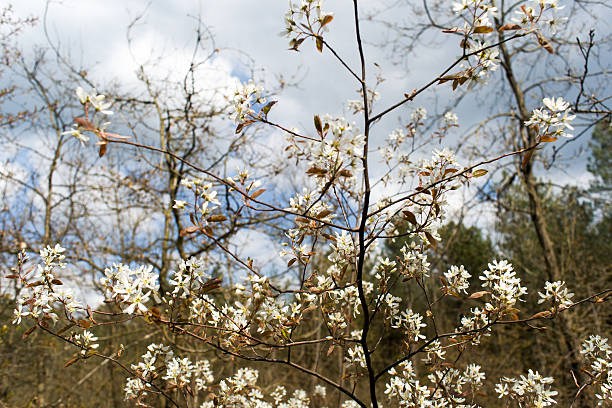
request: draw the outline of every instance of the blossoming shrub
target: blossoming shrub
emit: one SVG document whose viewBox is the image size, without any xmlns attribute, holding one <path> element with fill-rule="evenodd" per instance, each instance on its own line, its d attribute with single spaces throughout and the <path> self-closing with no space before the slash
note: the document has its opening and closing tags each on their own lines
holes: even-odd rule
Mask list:
<svg viewBox="0 0 612 408">
<path fill-rule="evenodd" d="M 521 304 L 529 294 L 519 274 L 507 260 L 491 260 L 486 271 L 469 271 L 457 264 L 440 276 L 434 276 L 426 253 L 440 241 L 437 229 L 448 214 L 447 194 L 487 172 L 484 165 L 510 155 L 528 154 L 540 145 L 564 135 L 574 117 L 563 98 L 546 98 L 523 123 L 536 129 L 540 139 L 532 146 L 465 167 L 449 149 L 434 150 L 430 158 L 413 158 L 405 150 L 406 141 L 422 133 L 427 112 L 416 107 L 406 128 L 393 131 L 383 143 L 373 137 L 373 124 L 383 116 L 414 99 L 430 86 L 451 82 L 454 89 L 468 82 L 479 82 L 497 68 L 497 50 L 486 36 L 495 30 L 490 19 L 498 12 L 491 1 L 465 0 L 452 8 L 466 15 L 464 27 L 449 31 L 463 35 L 463 53 L 447 70 L 394 105 L 375 114 L 376 90 L 368 85 L 365 61 L 358 71 L 352 69 L 323 37 L 334 17 L 322 9 L 321 0 L 290 2 L 286 32 L 293 50 L 312 38 L 318 51 L 330 50 L 359 86 L 360 101 L 349 101 L 349 109 L 363 117 L 362 126 L 340 117 L 314 115 L 314 130 L 290 129 L 267 118 L 276 101 L 269 102 L 263 87 L 250 80 L 234 93 L 236 133 L 258 124 L 282 129 L 287 135 L 286 156 L 296 160 L 310 181 L 286 203 L 275 204 L 264 188 L 266 180 L 252 178 L 247 169 L 227 179 L 183 160 L 184 164 L 200 171 L 202 176 L 185 181 L 183 187 L 192 193 L 193 200 L 177 200 L 173 205 L 191 222 L 180 235 L 200 238 L 228 257 L 242 272 L 239 282 L 231 282 L 215 271 L 210 256 L 180 260 L 167 283 L 171 290 L 163 291 L 151 265 L 109 265 L 99 281 L 111 311 L 97 310 L 77 301 L 60 279 L 66 255 L 60 245 L 40 249 L 41 262 L 30 268 L 24 252 L 11 276 L 21 286 L 13 321 L 49 333 L 76 347 L 73 362 L 94 357 L 110 360 L 129 373 L 124 386 L 124 398 L 145 407 L 161 394 L 173 406 L 230 407 L 390 406 L 409 407 L 478 407 L 487 393 L 495 393 L 505 406 L 542 407 L 555 405 L 554 379 L 533 370 L 500 378 L 487 378 L 486 369 L 469 355 L 501 325 L 528 325 L 542 319 L 550 319 L 589 300 L 603 302 L 606 291 L 576 302 L 563 281 L 547 282 L 539 296 L 545 310 L 521 311 Z M 287 224 L 284 240 L 275 249 L 299 277 L 284 281 L 269 278 L 264 267 L 237 255 L 216 236 L 215 227 L 221 223 L 239 223 L 242 213 L 282 214 Z M 194 349 L 159 343 L 150 344 L 136 363 L 121 362 L 121 349 L 104 355 L 95 331 L 100 325 L 120 324 L 140 318 L 155 327 L 246 364 L 220 376 L 207 358 L 192 358 Z M 77 94 L 85 113 L 67 133 L 86 143 L 95 134 L 103 156 L 108 145 L 129 144 L 151 149 L 106 131 L 112 104 L 94 91 L 91 96 L 78 87 Z M 607 339 L 594 335 L 585 340 L 582 351 L 591 380 L 581 387 L 599 386 L 596 396 L 601 406 L 610 406 L 612 367 Z M 552 1 L 521 7 L 517 23 L 499 28 L 517 38 L 534 34 L 547 49 L 538 27 L 554 20 L 545 15 L 560 8 Z M 275 384 L 259 384 L 257 371 L 249 362 L 269 365 L 280 374 L 291 369 L 313 380 L 305 389 L 286 389 L 279 374 Z M 471 301 L 474 306 L 464 311 L 453 330 L 444 332 L 436 325 L 437 306 L 451 296 Z M 402 237 L 409 237 L 396 259 L 381 257 L 376 245 Z M 396 294 L 401 285 L 413 285 L 425 295 L 426 305 L 416 305 Z M 458 116 L 446 111 L 435 134 L 442 137 L 458 126 Z M 378 346 L 392 336 L 401 338 L 401 347 L 392 355 L 380 355 Z M 240 205 L 236 211 L 218 200 L 217 189 L 227 189 Z M 375 145 L 388 167 L 379 178 L 371 161 Z M 357 53 L 364 62 L 356 0 L 354 4 Z M 439 280 L 439 296 L 431 298 L 424 287 Z M 388 186 L 379 199 L 373 200 L 376 184 Z M 321 358 L 339 357 L 336 369 L 330 369 L 329 361 L 318 363 Z M 316 349 L 316 363 L 304 356 L 308 349 Z M 478 277 L 479 285 L 470 287 L 470 277 Z"/>
</svg>

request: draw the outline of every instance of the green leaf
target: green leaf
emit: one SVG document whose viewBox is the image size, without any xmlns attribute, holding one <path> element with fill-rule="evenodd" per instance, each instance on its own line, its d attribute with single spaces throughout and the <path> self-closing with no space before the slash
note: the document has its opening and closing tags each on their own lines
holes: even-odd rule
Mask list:
<svg viewBox="0 0 612 408">
<path fill-rule="evenodd" d="M 262 108 L 262 112 L 266 115 L 268 114 L 271 109 L 277 102 L 278 101 L 270 101 Z"/>
</svg>

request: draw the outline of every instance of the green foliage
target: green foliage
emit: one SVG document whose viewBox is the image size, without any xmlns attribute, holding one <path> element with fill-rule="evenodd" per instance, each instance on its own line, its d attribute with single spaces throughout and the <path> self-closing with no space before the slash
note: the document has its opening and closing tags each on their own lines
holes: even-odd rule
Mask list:
<svg viewBox="0 0 612 408">
<path fill-rule="evenodd" d="M 593 191 L 612 193 L 612 123 L 609 117 L 597 123 L 591 136 L 591 140 L 589 144 L 591 151 L 591 156 L 588 161 L 587 169 L 597 178 L 592 185 Z"/>
</svg>

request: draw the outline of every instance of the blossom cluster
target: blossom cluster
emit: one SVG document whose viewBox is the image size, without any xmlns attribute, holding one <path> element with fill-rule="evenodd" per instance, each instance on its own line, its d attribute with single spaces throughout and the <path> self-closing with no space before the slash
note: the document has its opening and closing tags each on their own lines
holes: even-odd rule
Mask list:
<svg viewBox="0 0 612 408">
<path fill-rule="evenodd" d="M 83 308 L 76 300 L 71 289 L 64 287 L 62 282 L 57 276 L 57 269 L 65 269 L 65 249 L 58 244 L 53 247 L 47 246 L 41 249 L 39 253 L 42 262 L 26 272 L 19 270 L 12 277 L 19 280 L 23 286 L 19 292 L 16 302 L 16 308 L 14 312 L 13 324 L 21 324 L 22 318 L 27 317 L 39 322 L 44 322 L 48 320 L 57 321 L 59 318 L 53 306 L 61 303 L 68 316 Z M 28 258 L 22 257 L 24 263 Z"/>
<path fill-rule="evenodd" d="M 424 128 L 428 115 L 427 110 L 423 107 L 418 107 L 410 113 L 410 122 L 403 128 L 394 129 L 385 140 L 383 145 L 379 147 L 383 161 L 389 169 L 388 173 L 380 180 L 386 184 L 392 180 L 399 181 L 404 184 L 409 177 L 413 176 L 421 171 L 414 165 L 410 159 L 411 154 L 406 152 L 406 141 L 413 141 L 409 147 L 411 151 L 415 151 L 415 138 L 420 128 Z M 454 113 L 449 111 L 442 116 L 440 125 L 431 135 L 432 139 L 436 138 L 440 140 L 447 136 L 452 128 L 458 127 L 458 116 Z"/>
<path fill-rule="evenodd" d="M 592 379 L 596 380 L 600 385 L 599 389 L 596 395 L 598 402 L 598 406 L 611 406 L 608 404 L 612 403 L 612 348 L 608 342 L 608 339 L 597 335 L 592 335 L 583 342 L 580 352 L 586 359 L 589 365 L 588 372 Z"/>
<path fill-rule="evenodd" d="M 448 271 L 444 273 L 444 283 L 445 281 L 444 290 L 445 292 L 456 296 L 462 291 L 467 295 L 467 290 L 469 286 L 469 279 L 471 276 L 465 269 L 463 265 L 459 267 L 452 265 Z"/>
<path fill-rule="evenodd" d="M 157 275 L 152 272 L 153 266 L 141 266 L 133 269 L 126 265 L 119 263 L 115 263 L 104 271 L 105 276 L 99 281 L 105 290 L 108 298 L 116 302 L 123 308 L 123 312 L 128 314 L 143 313 L 150 309 L 145 304 L 149 301 L 152 293 L 154 297 L 158 296 L 159 286 L 157 282 Z"/>
<path fill-rule="evenodd" d="M 327 114 L 321 118 L 316 117 L 315 122 L 320 128 L 316 130 L 319 134 L 319 139 L 311 139 L 303 143 L 297 140 L 295 135 L 289 135 L 290 144 L 287 149 L 289 156 L 307 160 L 308 167 L 307 174 L 313 177 L 320 188 L 332 183 L 339 186 L 349 194 L 354 195 L 354 187 L 357 181 L 356 175 L 361 169 L 361 157 L 366 139 L 355 124 L 342 117 L 333 117 Z"/>
<path fill-rule="evenodd" d="M 517 402 L 519 406 L 532 407 L 545 407 L 555 405 L 556 401 L 552 398 L 559 393 L 551 389 L 549 385 L 554 382 L 552 377 L 544 377 L 537 372 L 530 369 L 526 376 L 522 375 L 518 378 L 503 377 L 496 385 L 495 389 L 498 394 L 500 399 L 508 398 Z"/>
<path fill-rule="evenodd" d="M 112 115 L 113 111 L 109 109 L 112 105 L 112 102 L 107 101 L 105 95 L 97 93 L 96 89 L 93 89 L 91 93 L 86 93 L 80 85 L 76 90 L 76 95 L 79 101 L 85 108 L 85 116 L 89 117 L 89 106 L 93 107 L 95 113 L 100 113 L 105 116 Z M 77 120 L 72 126 L 72 128 L 62 133 L 62 135 L 70 135 L 78 139 L 81 143 L 85 143 L 89 141 L 89 137 L 82 132 L 91 132 L 104 133 L 110 122 L 102 120 L 99 116 L 95 115 L 93 118 L 93 123 L 86 119 Z"/>
<path fill-rule="evenodd" d="M 411 121 L 405 126 L 406 130 L 402 129 L 396 129 L 391 132 L 385 141 L 385 145 L 380 147 L 384 161 L 390 169 L 396 166 L 396 162 L 405 166 L 409 164 L 408 155 L 402 152 L 402 147 L 406 141 L 406 140 L 411 139 L 413 140 L 417 133 L 418 128 L 424 126 L 424 122 L 427 118 L 427 110 L 423 107 L 417 107 L 410 115 Z M 407 174 L 400 174 L 400 178 L 404 178 Z M 402 173 L 408 173 L 405 169 Z M 389 179 L 391 178 L 389 174 Z"/>
<path fill-rule="evenodd" d="M 106 96 L 102 94 L 97 94 L 96 89 L 93 89 L 92 93 L 86 93 L 82 87 L 77 87 L 76 92 L 77 96 L 82 104 L 85 105 L 89 103 L 93 106 L 95 110 L 100 112 L 106 115 L 110 115 L 114 114 L 109 109 L 113 103 L 106 101 Z"/>
<path fill-rule="evenodd" d="M 414 242 L 406 243 L 400 250 L 402 256 L 400 259 L 400 264 L 401 266 L 399 270 L 401 274 L 408 278 L 413 278 L 422 279 L 430 276 L 430 268 L 431 264 L 428 260 L 427 255 L 423 247 Z"/>
<path fill-rule="evenodd" d="M 573 303 L 571 299 L 574 295 L 573 293 L 569 292 L 564 281 L 556 281 L 551 283 L 547 281 L 544 288 L 545 292 L 538 292 L 540 298 L 537 303 L 540 304 L 548 301 L 552 302 L 552 306 L 554 310 L 566 308 L 572 305 Z"/>
<path fill-rule="evenodd" d="M 206 263 L 207 259 L 203 257 L 199 258 L 193 257 L 188 260 L 181 260 L 176 271 L 171 272 L 172 278 L 168 281 L 173 288 L 171 295 L 175 297 L 184 298 L 188 297 L 193 292 L 197 293 L 200 289 L 210 281 L 213 277 L 208 271 L 209 265 Z"/>
<path fill-rule="evenodd" d="M 95 342 L 99 339 L 93 335 L 93 333 L 87 330 L 83 330 L 82 333 L 76 334 L 74 337 L 74 342 L 82 348 L 80 354 L 85 356 L 91 351 L 95 351 L 100 345 Z"/>
<path fill-rule="evenodd" d="M 480 366 L 475 364 L 470 364 L 462 371 L 455 368 L 445 368 L 441 367 L 432 372 L 427 378 L 435 386 L 430 386 L 421 382 L 411 361 L 406 361 L 389 371 L 391 377 L 386 386 L 385 393 L 391 404 L 404 408 L 419 408 L 470 407 L 474 408 L 478 406 L 468 403 L 466 397 L 470 396 L 472 401 L 480 388 L 482 388 L 485 375 Z"/>
<path fill-rule="evenodd" d="M 141 361 L 130 366 L 131 370 L 136 376 L 132 378 L 127 378 L 124 393 L 126 400 L 133 400 L 142 405 L 142 399 L 154 388 L 154 384 L 158 378 L 165 381 L 166 386 L 181 389 L 188 387 L 196 391 L 206 390 L 208 386 L 215 381 L 209 360 L 201 360 L 194 363 L 188 358 L 178 358 L 168 346 L 152 343 L 147 348 L 147 352 L 141 356 Z"/>
<path fill-rule="evenodd" d="M 236 124 L 244 123 L 250 120 L 256 120 L 258 116 L 259 108 L 266 103 L 266 99 L 263 95 L 263 86 L 256 84 L 252 79 L 247 82 L 240 84 L 235 90 L 232 101 L 233 111 L 233 119 Z"/>
<path fill-rule="evenodd" d="M 461 2 L 454 2 L 452 6 L 453 12 L 466 18 L 465 29 L 467 33 L 485 33 L 490 31 L 484 30 L 477 30 L 476 27 L 492 27 L 491 18 L 496 17 L 498 13 L 497 7 L 494 6 L 490 0 L 461 0 Z"/>
<path fill-rule="evenodd" d="M 175 200 L 173 208 L 182 210 L 189 206 L 193 205 L 195 218 L 197 220 L 197 224 L 201 227 L 207 226 L 209 222 L 213 222 L 218 219 L 213 215 L 213 211 L 217 209 L 220 204 L 217 191 L 214 188 L 213 184 L 197 177 L 192 178 L 188 178 L 181 181 L 182 185 L 193 192 L 194 196 L 194 203 L 190 204 L 182 200 Z"/>
<path fill-rule="evenodd" d="M 569 19 L 566 17 L 560 17 L 555 13 L 565 7 L 558 4 L 558 0 L 533 0 L 531 5 L 524 5 L 518 8 L 515 12 L 516 16 L 512 18 L 513 23 L 517 24 L 526 29 L 532 29 L 538 26 L 543 27 L 541 26 L 547 27 L 554 33 L 561 24 L 565 23 Z"/>
<path fill-rule="evenodd" d="M 358 91 L 359 97 L 358 99 L 352 99 L 347 101 L 347 105 L 349 110 L 354 114 L 356 114 L 364 111 L 364 106 L 363 89 L 359 87 Z M 368 89 L 368 93 L 367 102 L 370 113 L 373 106 L 374 101 L 379 100 L 380 96 L 379 92 L 373 89 Z"/>
<path fill-rule="evenodd" d="M 491 301 L 485 303 L 485 311 L 499 315 L 505 311 L 511 309 L 516 305 L 517 301 L 522 301 L 521 297 L 527 293 L 527 289 L 521 285 L 521 281 L 514 270 L 512 265 L 506 261 L 493 261 L 493 263 L 488 263 L 489 269 L 483 272 L 479 279 L 483 280 L 482 287 L 490 289 Z"/>
<path fill-rule="evenodd" d="M 407 342 L 417 342 L 422 339 L 425 339 L 425 335 L 421 334 L 421 329 L 427 326 L 423 321 L 423 317 L 419 314 L 412 311 L 412 309 L 407 309 L 398 315 L 392 321 L 392 328 L 400 328 L 404 330 L 407 337 Z"/>
<path fill-rule="evenodd" d="M 333 19 L 333 14 L 322 10 L 323 0 L 289 0 L 289 9 L 285 15 L 285 29 L 282 34 L 289 38 L 290 49 L 297 51 L 304 40 L 309 37 L 315 37 L 317 40 L 317 48 L 321 51 L 323 46 L 322 41 L 322 34 L 328 30 L 327 26 Z"/>
<path fill-rule="evenodd" d="M 558 0 L 532 0 L 529 5 L 521 5 L 515 9 L 515 16 L 511 18 L 512 23 L 502 27 L 502 30 L 519 30 L 528 31 L 535 30 L 542 27 L 547 27 L 554 33 L 559 25 L 567 21 L 567 17 L 560 17 L 555 13 L 566 6 L 560 6 Z M 454 2 L 452 6 L 453 13 L 463 16 L 465 20 L 464 27 L 462 31 L 469 35 L 474 34 L 485 34 L 493 32 L 493 25 L 491 19 L 498 16 L 498 9 L 494 6 L 490 0 L 462 0 L 459 2 Z"/>
<path fill-rule="evenodd" d="M 238 369 L 234 375 L 216 382 L 213 373 L 211 363 L 207 360 L 200 360 L 194 363 L 187 357 L 182 358 L 176 357 L 170 348 L 161 344 L 152 344 L 147 347 L 147 352 L 141 357 L 142 361 L 130 366 L 136 377 L 127 379 L 124 391 L 126 400 L 134 400 L 137 404 L 144 405 L 145 399 L 150 392 L 165 388 L 187 390 L 193 395 L 199 392 L 204 392 L 204 400 L 199 408 L 226 407 L 291 408 L 307 408 L 311 406 L 311 399 L 304 390 L 296 389 L 290 395 L 284 386 L 279 385 L 266 395 L 258 384 L 259 372 L 254 369 L 246 367 Z M 312 398 L 326 398 L 326 388 L 318 384 L 312 394 Z"/>
<path fill-rule="evenodd" d="M 534 128 L 542 141 L 549 141 L 554 140 L 559 136 L 570 138 L 571 134 L 566 133 L 566 129 L 574 130 L 570 123 L 577 116 L 569 114 L 571 113 L 569 102 L 564 101 L 561 97 L 557 98 L 543 98 L 543 107 L 534 109 L 531 118 L 525 122 L 525 126 L 530 126 Z"/>
</svg>

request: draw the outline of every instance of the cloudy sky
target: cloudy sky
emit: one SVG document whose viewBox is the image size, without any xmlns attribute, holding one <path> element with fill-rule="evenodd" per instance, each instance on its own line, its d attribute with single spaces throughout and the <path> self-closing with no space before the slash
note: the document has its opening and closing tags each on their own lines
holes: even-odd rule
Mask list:
<svg viewBox="0 0 612 408">
<path fill-rule="evenodd" d="M 193 50 L 195 31 L 200 20 L 214 37 L 214 47 L 221 50 L 211 62 L 211 75 L 200 79 L 214 85 L 247 80 L 254 68 L 257 78 L 274 87 L 280 76 L 290 82 L 295 78 L 299 84 L 283 91 L 271 117 L 287 126 L 311 130 L 313 114 L 344 114 L 347 99 L 355 99 L 358 85 L 329 53 L 318 54 L 311 43 L 305 42 L 300 53 L 289 51 L 287 39 L 279 35 L 284 29 L 283 17 L 288 8 L 287 0 L 104 0 L 21 0 L 13 2 L 17 16 L 33 15 L 41 18 L 38 25 L 24 33 L 21 39 L 26 49 L 34 49 L 36 45 L 48 46 L 49 41 L 78 64 L 90 68 L 88 77 L 101 86 L 116 79 L 126 87 L 137 83 L 135 73 L 140 65 L 156 61 L 151 70 L 161 77 L 168 75 L 180 78 L 185 74 Z M 386 80 L 380 87 L 380 107 L 396 102 L 404 93 L 421 86 L 444 69 L 460 53 L 455 40 L 448 42 L 442 33 L 436 42 L 432 37 L 409 59 L 396 55 L 392 59 L 390 49 L 382 47 L 389 35 L 383 26 L 364 22 L 363 35 L 366 45 L 367 69 L 373 76 L 376 72 L 374 63 L 378 64 Z M 324 8 L 335 15 L 326 39 L 349 64 L 357 70 L 358 64 L 351 2 L 347 0 L 327 0 Z M 417 105 L 425 106 L 431 112 L 444 105 L 451 94 L 448 87 L 441 86 L 423 96 L 414 104 L 400 110 L 375 126 L 376 137 L 383 138 L 399 124 L 398 117 L 407 116 Z M 362 0 L 361 14 L 392 22 L 402 21 L 407 8 L 387 8 L 388 4 L 399 3 L 391 0 Z M 462 129 L 467 130 L 491 112 L 469 99 L 456 108 Z M 551 178 L 561 183 L 576 183 L 588 179 L 584 156 L 570 167 L 550 174 Z M 452 1 L 437 2 L 451 10 Z M 458 207 L 462 199 L 458 195 L 453 203 Z M 585 146 L 585 140 L 576 145 Z M 400 60 L 406 64 L 393 64 Z"/>
</svg>

